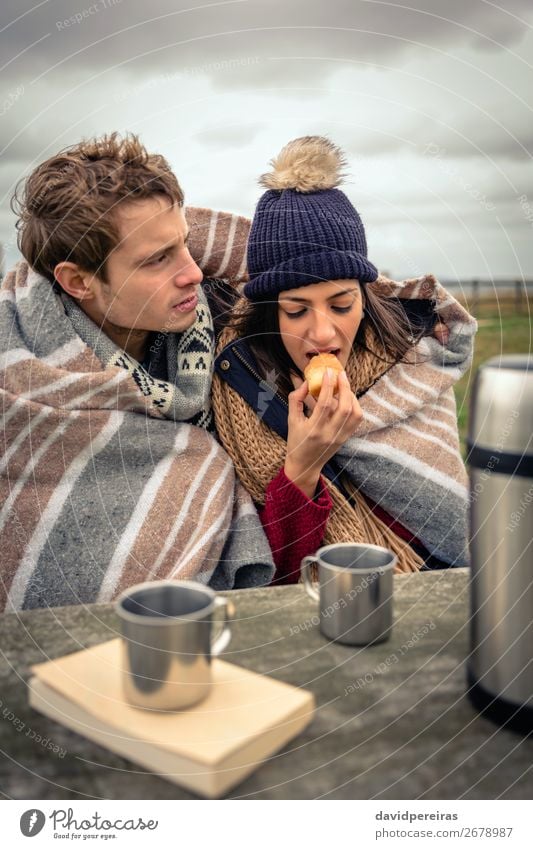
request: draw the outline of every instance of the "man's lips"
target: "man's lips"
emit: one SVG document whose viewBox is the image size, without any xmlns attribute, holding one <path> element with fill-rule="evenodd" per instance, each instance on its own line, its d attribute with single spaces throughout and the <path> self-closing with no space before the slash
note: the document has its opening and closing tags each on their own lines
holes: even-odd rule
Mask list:
<svg viewBox="0 0 533 849">
<path fill-rule="evenodd" d="M 191 295 L 174 305 L 173 305 L 172 309 L 176 311 L 183 312 L 187 312 L 195 309 L 198 303 L 198 298 L 196 293 L 192 293 Z"/>
</svg>

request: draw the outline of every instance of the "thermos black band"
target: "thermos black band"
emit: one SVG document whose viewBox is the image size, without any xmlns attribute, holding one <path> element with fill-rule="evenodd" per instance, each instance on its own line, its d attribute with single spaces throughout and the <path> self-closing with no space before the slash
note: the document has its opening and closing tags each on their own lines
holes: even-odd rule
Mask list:
<svg viewBox="0 0 533 849">
<path fill-rule="evenodd" d="M 488 718 L 497 723 L 525 735 L 533 734 L 533 707 L 527 705 L 519 706 L 499 696 L 494 696 L 477 681 L 471 670 L 467 668 L 468 695 L 472 704 Z"/>
<path fill-rule="evenodd" d="M 506 452 L 497 450 L 493 450 L 478 446 L 467 442 L 468 451 L 467 462 L 470 467 L 500 474 L 521 476 L 526 477 L 533 477 L 533 455 L 529 454 L 522 454 L 515 452 Z"/>
</svg>

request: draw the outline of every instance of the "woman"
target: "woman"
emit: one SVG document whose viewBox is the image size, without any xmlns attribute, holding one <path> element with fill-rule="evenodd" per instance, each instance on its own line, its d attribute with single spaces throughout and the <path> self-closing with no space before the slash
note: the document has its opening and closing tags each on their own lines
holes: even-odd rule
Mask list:
<svg viewBox="0 0 533 849">
<path fill-rule="evenodd" d="M 260 179 L 267 190 L 260 200 L 251 227 L 247 255 L 249 278 L 232 320 L 220 338 L 213 389 L 213 402 L 217 432 L 243 483 L 255 501 L 275 557 L 277 583 L 297 582 L 300 559 L 324 544 L 341 541 L 364 541 L 389 546 L 398 556 L 398 571 L 466 564 L 467 504 L 464 467 L 460 456 L 452 385 L 469 365 L 475 321 L 430 277 L 398 285 L 380 276 L 369 260 L 363 223 L 349 200 L 336 186 L 341 182 L 344 161 L 341 151 L 325 138 L 308 137 L 291 142 L 273 162 L 273 171 Z M 333 375 L 326 376 L 317 402 L 309 395 L 304 370 L 311 357 L 320 352 L 334 353 L 343 368 L 336 396 L 333 391 Z M 445 345 L 430 337 L 436 321 L 446 323 L 450 338 Z"/>
</svg>

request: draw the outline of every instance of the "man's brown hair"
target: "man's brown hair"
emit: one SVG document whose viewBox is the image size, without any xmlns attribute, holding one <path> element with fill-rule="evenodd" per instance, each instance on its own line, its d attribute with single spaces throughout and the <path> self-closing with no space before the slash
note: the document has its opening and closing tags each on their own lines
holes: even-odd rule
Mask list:
<svg viewBox="0 0 533 849">
<path fill-rule="evenodd" d="M 17 190 L 12 200 L 12 208 L 19 217 L 17 223 L 19 249 L 30 266 L 53 282 L 55 265 L 62 261 L 72 261 L 85 271 L 96 274 L 106 282 L 106 260 L 121 238 L 113 216 L 118 204 L 160 196 L 166 197 L 171 204 L 183 205 L 184 195 L 166 160 L 160 155 L 149 154 L 136 135 L 120 136 L 117 132 L 96 139 L 88 140 L 67 148 L 38 166 Z"/>
</svg>

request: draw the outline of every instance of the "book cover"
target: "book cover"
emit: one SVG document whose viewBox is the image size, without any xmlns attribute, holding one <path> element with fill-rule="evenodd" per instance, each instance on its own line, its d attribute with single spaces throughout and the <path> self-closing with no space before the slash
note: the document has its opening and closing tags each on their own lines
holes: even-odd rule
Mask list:
<svg viewBox="0 0 533 849">
<path fill-rule="evenodd" d="M 183 711 L 163 712 L 139 709 L 127 704 L 122 693 L 122 662 L 121 639 L 114 640 L 32 667 L 33 677 L 29 683 L 29 701 L 33 708 L 99 744 L 202 796 L 217 799 L 256 769 L 261 763 L 304 729 L 313 717 L 314 696 L 309 692 L 217 659 L 212 660 L 213 687 L 205 701 Z"/>
</svg>

